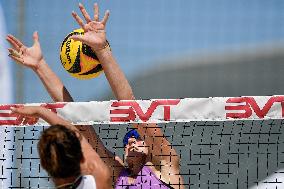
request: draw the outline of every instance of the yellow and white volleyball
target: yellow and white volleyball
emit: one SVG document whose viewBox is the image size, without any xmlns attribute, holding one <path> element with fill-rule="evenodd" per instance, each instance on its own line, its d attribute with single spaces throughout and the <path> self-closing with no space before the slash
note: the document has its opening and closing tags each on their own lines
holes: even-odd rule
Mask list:
<svg viewBox="0 0 284 189">
<path fill-rule="evenodd" d="M 73 41 L 75 40 L 69 38 L 73 35 L 83 35 L 85 30 L 81 29 L 76 29 L 66 36 L 61 45 L 60 52 L 60 59 L 63 66 L 66 71 L 72 76 L 79 79 L 90 79 L 99 76 L 102 72 L 103 70 L 101 65 L 95 53 L 91 48 L 91 47 L 79 41 Z"/>
</svg>

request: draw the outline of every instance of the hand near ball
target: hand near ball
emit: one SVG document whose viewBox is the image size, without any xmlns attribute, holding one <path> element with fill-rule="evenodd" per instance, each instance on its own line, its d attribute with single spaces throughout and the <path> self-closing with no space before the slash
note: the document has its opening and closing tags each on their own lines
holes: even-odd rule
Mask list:
<svg viewBox="0 0 284 189">
<path fill-rule="evenodd" d="M 106 34 L 105 30 L 106 24 L 109 16 L 109 12 L 108 9 L 105 13 L 104 17 L 100 22 L 99 19 L 99 9 L 97 3 L 94 4 L 94 20 L 92 20 L 90 16 L 87 12 L 84 6 L 83 6 L 80 2 L 79 7 L 84 18 L 86 22 L 86 23 L 79 17 L 77 13 L 73 12 L 72 11 L 72 16 L 74 17 L 76 21 L 84 31 L 84 35 L 75 35 L 70 37 L 71 39 L 79 41 L 91 47 L 93 51 L 97 52 L 101 50 L 107 48 L 108 44 L 106 40 Z"/>
<path fill-rule="evenodd" d="M 35 70 L 39 68 L 40 63 L 43 59 L 43 57 L 39 41 L 39 37 L 37 32 L 34 32 L 33 37 L 34 42 L 33 46 L 29 47 L 27 47 L 18 39 L 12 35 L 7 35 L 6 40 L 10 43 L 13 48 L 8 48 L 9 53 L 9 57 L 10 57 L 18 63 Z"/>
</svg>

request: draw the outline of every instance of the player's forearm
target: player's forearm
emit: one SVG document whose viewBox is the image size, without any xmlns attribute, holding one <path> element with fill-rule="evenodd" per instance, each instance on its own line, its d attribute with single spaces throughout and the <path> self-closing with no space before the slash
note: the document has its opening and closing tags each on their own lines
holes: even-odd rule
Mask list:
<svg viewBox="0 0 284 189">
<path fill-rule="evenodd" d="M 51 111 L 43 107 L 37 107 L 37 116 L 45 121 L 51 125 L 61 125 L 65 127 L 74 131 L 78 131 L 79 130 L 75 127 L 69 122 L 58 116 L 58 115 Z"/>
<path fill-rule="evenodd" d="M 72 102 L 73 100 L 71 96 L 61 81 L 58 77 L 51 69 L 47 64 L 43 58 L 42 61 L 39 65 L 37 69 L 34 69 L 34 70 L 41 80 L 47 91 L 51 97 L 55 102 Z"/>
<path fill-rule="evenodd" d="M 75 127 L 79 130 L 80 130 L 81 134 L 86 138 L 93 148 L 99 155 L 101 157 L 109 158 L 113 158 L 114 157 L 113 153 L 110 152 L 104 145 L 97 134 L 93 126 L 89 125 L 79 125 Z"/>
<path fill-rule="evenodd" d="M 99 59 L 101 63 L 104 70 L 104 72 L 109 83 L 115 96 L 118 100 L 133 100 L 135 99 L 131 88 L 124 74 L 117 63 L 113 56 L 111 51 L 108 48 L 101 50 L 98 52 L 96 52 L 97 56 Z"/>
<path fill-rule="evenodd" d="M 153 161 L 159 162 L 162 160 L 164 160 L 170 164 L 174 164 L 179 163 L 179 158 L 176 152 L 170 143 L 165 136 L 161 129 L 157 124 L 151 123 L 145 124 L 147 123 L 142 123 L 140 124 L 133 124 L 133 125 L 137 130 L 140 135 L 144 140 L 150 147 L 149 149 L 153 156 Z M 163 154 L 162 155 L 162 156 L 159 155 Z"/>
</svg>

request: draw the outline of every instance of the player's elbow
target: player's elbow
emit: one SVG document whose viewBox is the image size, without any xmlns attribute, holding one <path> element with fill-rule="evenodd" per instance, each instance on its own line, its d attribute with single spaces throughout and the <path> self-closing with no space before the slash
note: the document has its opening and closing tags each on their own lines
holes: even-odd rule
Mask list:
<svg viewBox="0 0 284 189">
<path fill-rule="evenodd" d="M 176 154 L 172 156 L 170 160 L 172 166 L 177 167 L 179 167 L 180 163 L 180 157 Z"/>
<path fill-rule="evenodd" d="M 178 154 L 176 153 L 173 153 L 169 154 L 170 155 L 164 157 L 165 162 L 172 167 L 174 167 L 179 168 L 180 164 L 180 158 Z"/>
</svg>

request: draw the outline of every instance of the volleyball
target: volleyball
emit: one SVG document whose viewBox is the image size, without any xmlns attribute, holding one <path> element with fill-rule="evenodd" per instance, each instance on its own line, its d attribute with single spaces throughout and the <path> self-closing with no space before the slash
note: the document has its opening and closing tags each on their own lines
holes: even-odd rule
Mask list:
<svg viewBox="0 0 284 189">
<path fill-rule="evenodd" d="M 73 35 L 83 35 L 85 30 L 81 29 L 76 29 L 66 36 L 63 41 L 61 45 L 60 52 L 60 58 L 62 65 L 67 72 L 72 76 L 79 79 L 90 79 L 99 76 L 103 70 L 101 65 L 95 53 L 91 48 L 91 47 L 79 41 L 75 41 L 69 38 Z"/>
</svg>

